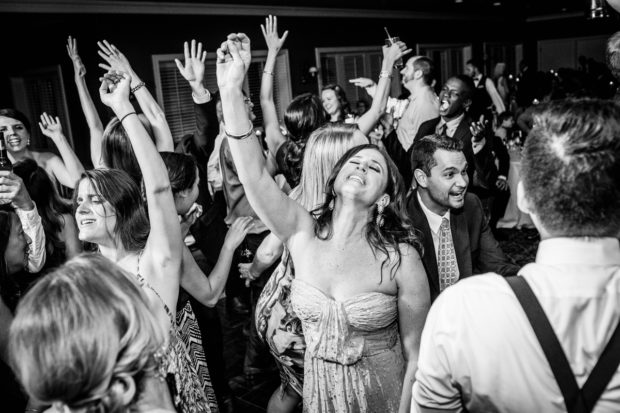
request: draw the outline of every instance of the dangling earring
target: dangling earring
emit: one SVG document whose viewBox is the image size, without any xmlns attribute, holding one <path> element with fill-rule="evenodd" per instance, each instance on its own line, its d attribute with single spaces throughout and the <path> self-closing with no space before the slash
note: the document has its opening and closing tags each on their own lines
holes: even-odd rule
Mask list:
<svg viewBox="0 0 620 413">
<path fill-rule="evenodd" d="M 28 138 L 27 142 L 27 146 L 30 146 L 30 138 Z"/>
<path fill-rule="evenodd" d="M 335 198 L 331 200 L 328 206 L 328 207 L 330 211 L 334 209 L 335 202 Z"/>
<path fill-rule="evenodd" d="M 378 204 L 377 206 L 377 210 L 376 225 L 381 228 L 384 224 L 384 214 L 383 216 L 384 208 L 385 208 L 382 204 Z"/>
</svg>

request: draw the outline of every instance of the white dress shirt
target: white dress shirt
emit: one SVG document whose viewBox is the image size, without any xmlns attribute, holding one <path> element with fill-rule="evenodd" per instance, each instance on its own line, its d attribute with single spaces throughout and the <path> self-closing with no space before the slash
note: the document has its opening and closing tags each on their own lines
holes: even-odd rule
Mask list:
<svg viewBox="0 0 620 413">
<path fill-rule="evenodd" d="M 455 133 L 461 122 L 465 116 L 465 112 L 459 116 L 447 122 L 442 118 L 440 120 L 436 128 L 436 132 L 438 135 L 445 124 L 446 126 L 446 135 L 449 137 L 453 137 Z"/>
<path fill-rule="evenodd" d="M 450 213 L 449 209 L 443 216 L 441 216 L 435 213 L 426 207 L 419 194 L 416 192 L 417 199 L 426 218 L 430 228 L 434 246 L 436 258 L 438 261 L 439 247 L 439 233 L 440 227 L 442 223 L 443 217 L 450 221 Z"/>
<path fill-rule="evenodd" d="M 497 274 L 486 274 L 467 278 L 447 289 L 436 299 L 428 315 L 422 336 L 415 383 L 413 387 L 413 411 L 418 411 L 418 405 L 433 409 L 462 411 L 464 407 L 469 411 L 566 413 L 565 403 L 545 355 L 522 308 L 505 280 Z M 541 305 L 565 353 L 580 389 L 588 378 L 620 320 L 620 242 L 614 238 L 554 238 L 541 241 L 535 262 L 522 268 L 518 275 L 525 277 Z M 594 413 L 620 412 L 620 368 L 615 374 L 593 410 Z"/>
<path fill-rule="evenodd" d="M 29 211 L 23 210 L 19 208 L 15 208 L 15 211 L 19 218 L 24 232 L 30 240 L 28 255 L 28 265 L 27 270 L 32 273 L 35 273 L 41 270 L 45 263 L 46 257 L 46 240 L 40 216 L 39 215 L 35 204 L 33 202 L 34 208 Z"/>
</svg>

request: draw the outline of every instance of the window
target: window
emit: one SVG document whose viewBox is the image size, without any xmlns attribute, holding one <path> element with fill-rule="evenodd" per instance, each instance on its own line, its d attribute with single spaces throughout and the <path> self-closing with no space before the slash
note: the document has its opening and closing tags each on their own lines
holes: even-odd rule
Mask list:
<svg viewBox="0 0 620 413">
<path fill-rule="evenodd" d="M 51 116 L 59 116 L 63 131 L 69 142 L 73 147 L 72 131 L 69 119 L 62 73 L 60 64 L 55 66 L 46 67 L 31 71 L 19 77 L 10 78 L 14 102 L 14 107 L 25 114 L 31 123 L 31 144 L 33 148 L 57 153 L 56 147 L 51 140 L 42 134 L 38 125 L 41 113 L 46 112 Z"/>
<path fill-rule="evenodd" d="M 168 54 L 164 55 L 152 55 L 157 100 L 164 111 L 173 136 L 177 139 L 194 130 L 195 126 L 193 103 L 191 92 L 188 82 L 181 76 L 174 60 L 176 58 L 183 61 L 183 54 Z M 274 98 L 278 115 L 282 119 L 283 114 L 292 97 L 288 51 L 283 49 L 278 56 L 274 72 Z M 259 98 L 261 80 L 267 55 L 267 51 L 252 51 L 252 61 L 245 80 L 244 90 L 250 97 L 254 105 L 254 111 L 256 115 L 255 126 L 262 125 L 262 115 Z M 217 90 L 216 66 L 216 58 L 214 53 L 206 58 L 205 87 L 211 91 Z"/>
<path fill-rule="evenodd" d="M 381 47 L 373 46 L 363 47 L 321 48 L 315 48 L 316 61 L 319 72 L 319 92 L 322 87 L 328 84 L 333 83 L 340 85 L 346 93 L 347 98 L 353 110 L 357 101 L 361 99 L 368 101 L 369 97 L 364 90 L 350 83 L 349 80 L 354 78 L 361 77 L 371 78 L 376 82 L 380 73 L 382 62 L 382 51 Z M 392 84 L 391 88 L 393 97 L 400 95 L 399 77 L 396 72 L 392 79 Z"/>
<path fill-rule="evenodd" d="M 449 78 L 454 75 L 464 73 L 465 63 L 472 58 L 472 49 L 471 45 L 452 44 L 419 44 L 417 47 L 417 55 L 426 56 L 433 60 L 438 88 Z"/>
</svg>

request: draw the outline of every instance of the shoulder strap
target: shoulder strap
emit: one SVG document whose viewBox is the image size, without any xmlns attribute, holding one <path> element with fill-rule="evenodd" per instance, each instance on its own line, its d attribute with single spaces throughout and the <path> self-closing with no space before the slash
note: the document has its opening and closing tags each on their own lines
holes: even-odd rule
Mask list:
<svg viewBox="0 0 620 413">
<path fill-rule="evenodd" d="M 620 364 L 620 322 L 598 361 L 591 372 L 582 389 L 579 388 L 564 352 L 539 302 L 524 277 L 515 276 L 505 278 L 509 285 L 515 294 L 528 318 L 543 350 L 562 393 L 568 413 L 584 413 L 591 412 L 616 372 Z"/>
<path fill-rule="evenodd" d="M 137 263 L 136 276 L 141 286 L 147 287 L 149 289 L 156 295 L 161 302 L 163 306 L 165 311 L 169 317 L 173 326 L 175 323 L 175 318 L 169 308 L 160 295 L 146 280 L 140 273 L 140 261 L 144 250 L 141 250 L 138 256 Z"/>
<path fill-rule="evenodd" d="M 574 408 L 578 403 L 583 405 L 583 400 L 581 397 L 581 393 L 565 354 L 561 346 L 545 313 L 526 280 L 520 276 L 506 277 L 506 280 L 518 299 L 535 333 L 562 393 L 568 413 L 573 413 L 581 411 Z"/>
</svg>

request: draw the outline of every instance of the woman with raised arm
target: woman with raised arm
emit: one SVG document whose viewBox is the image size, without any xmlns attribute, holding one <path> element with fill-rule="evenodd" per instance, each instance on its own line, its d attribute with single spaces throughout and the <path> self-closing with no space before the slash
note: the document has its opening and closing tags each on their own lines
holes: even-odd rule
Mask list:
<svg viewBox="0 0 620 413">
<path fill-rule="evenodd" d="M 50 152 L 30 150 L 30 142 L 31 124 L 24 114 L 14 109 L 0 109 L 0 130 L 5 136 L 9 158 L 13 163 L 26 158 L 34 159 L 53 179 L 68 188 L 73 188 L 84 170 L 82 165 L 63 133 L 59 118 L 54 118 L 45 113 L 41 115 L 39 126 L 43 134 L 51 139 L 55 144 L 60 154 L 60 157 Z"/>
<path fill-rule="evenodd" d="M 160 151 L 174 151 L 173 137 L 163 111 L 148 89 L 132 68 L 128 59 L 115 45 L 103 40 L 103 42 L 98 42 L 99 49 L 98 54 L 105 60 L 107 64 L 102 63 L 98 65 L 104 69 L 110 71 L 112 70 L 127 73 L 131 78 L 131 92 L 135 97 L 139 105 L 150 125 L 157 150 Z"/>
<path fill-rule="evenodd" d="M 255 318 L 258 333 L 268 346 L 280 371 L 281 383 L 280 389 L 274 392 L 269 402 L 267 412 L 292 412 L 302 399 L 305 344 L 300 320 L 293 311 L 290 300 L 291 283 L 294 278 L 294 269 L 288 251 L 286 251 L 279 265 L 266 284 L 257 303 Z M 367 139 L 355 125 L 343 124 L 327 124 L 314 132 L 308 141 L 303 162 L 304 166 L 299 185 L 289 196 L 298 202 L 309 212 L 323 204 L 325 198 L 324 187 L 335 164 L 349 148 L 369 143 Z M 262 248 L 282 251 L 282 243 L 275 235 L 270 234 L 259 248 L 252 264 L 240 264 L 240 272 L 250 279 L 256 278 L 275 261 L 275 259 L 264 266 L 260 259 Z"/>
<path fill-rule="evenodd" d="M 291 188 L 297 187 L 301 173 L 304 148 L 311 133 L 327 121 L 326 114 L 321 102 L 317 96 L 309 93 L 305 93 L 294 98 L 288 106 L 283 116 L 287 134 L 286 138 L 282 133 L 273 96 L 275 69 L 277 56 L 288 35 L 288 30 L 280 38 L 277 29 L 277 17 L 270 15 L 261 27 L 268 49 L 268 53 L 262 77 L 260 99 L 267 145 L 277 164 L 279 171 L 283 174 Z"/>
<path fill-rule="evenodd" d="M 208 412 L 212 411 L 193 364 L 177 330 L 173 312 L 177 305 L 183 253 L 183 244 L 179 222 L 166 168 L 155 146 L 135 112 L 129 100 L 131 78 L 127 73 L 113 72 L 105 75 L 99 91 L 102 102 L 111 108 L 121 123 L 132 146 L 143 177 L 147 208 L 143 204 L 139 187 L 124 171 L 113 169 L 95 169 L 84 173 L 74 197 L 80 239 L 97 245 L 101 254 L 135 276 L 151 301 L 154 313 L 163 329 L 169 332 L 165 362 L 169 380 L 174 382 L 173 402 L 178 411 L 199 412 Z M 144 210 L 148 209 L 148 218 Z"/>
<path fill-rule="evenodd" d="M 86 69 L 78 53 L 77 40 L 69 36 L 67 40 L 67 52 L 73 63 L 74 75 L 74 79 L 78 92 L 81 108 L 86 120 L 89 129 L 90 137 L 90 147 L 91 161 L 94 168 L 102 166 L 101 154 L 101 150 L 104 128 L 89 91 L 87 87 L 85 77 Z"/>
<path fill-rule="evenodd" d="M 291 304 L 302 322 L 306 345 L 303 397 L 305 412 L 408 412 L 421 332 L 430 302 L 428 281 L 416 247 L 420 245 L 404 212 L 404 186 L 396 167 L 386 154 L 374 145 L 362 145 L 349 150 L 336 165 L 327 182 L 325 203 L 312 214 L 281 192 L 275 182 L 264 170 L 261 148 L 247 119 L 242 116 L 243 99 L 242 85 L 251 60 L 250 41 L 244 34 L 231 34 L 218 51 L 217 77 L 231 150 L 250 203 L 261 219 L 285 244 L 291 255 L 295 269 L 295 279 L 292 283 Z M 400 55 L 399 45 L 393 45 L 388 55 Z"/>
</svg>

